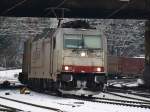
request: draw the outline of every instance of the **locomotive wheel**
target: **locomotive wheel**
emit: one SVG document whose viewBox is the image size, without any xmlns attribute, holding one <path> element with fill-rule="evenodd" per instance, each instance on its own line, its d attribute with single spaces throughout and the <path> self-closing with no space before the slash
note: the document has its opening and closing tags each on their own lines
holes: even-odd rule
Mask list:
<svg viewBox="0 0 150 112">
<path fill-rule="evenodd" d="M 92 98 L 93 95 L 88 95 L 89 98 Z"/>
<path fill-rule="evenodd" d="M 56 93 L 56 95 L 62 97 L 63 96 L 63 92 L 62 94 L 61 92 L 57 90 Z"/>
<path fill-rule="evenodd" d="M 7 87 L 10 86 L 10 82 L 8 81 L 4 81 L 2 85 L 3 87 Z"/>
</svg>

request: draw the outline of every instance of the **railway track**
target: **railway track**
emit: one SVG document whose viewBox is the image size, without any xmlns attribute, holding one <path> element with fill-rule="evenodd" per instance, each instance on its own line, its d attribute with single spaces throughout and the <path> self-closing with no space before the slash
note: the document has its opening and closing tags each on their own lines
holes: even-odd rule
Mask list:
<svg viewBox="0 0 150 112">
<path fill-rule="evenodd" d="M 148 98 L 150 98 L 150 91 L 146 91 L 143 89 L 138 90 L 134 90 L 134 91 L 130 89 L 129 90 L 125 90 L 117 88 L 108 88 L 108 91 L 113 92 L 126 93 L 138 96 Z"/>
<path fill-rule="evenodd" d="M 70 97 L 65 96 L 65 97 L 70 98 L 74 98 L 78 100 L 85 101 L 94 102 L 99 103 L 110 104 L 124 106 L 136 107 L 141 108 L 146 108 L 150 109 L 150 103 L 146 102 L 139 102 L 133 101 L 119 100 L 105 98 L 93 97 L 91 98 L 84 96 L 85 97 L 77 96 L 72 97 L 68 96 Z"/>
<path fill-rule="evenodd" d="M 113 102 L 117 102 L 131 104 L 135 104 L 144 105 L 142 104 L 150 106 L 150 102 L 143 102 L 135 101 L 121 100 L 115 99 L 105 98 L 93 97 L 93 99 L 104 100 L 108 101 L 106 100 Z"/>
<path fill-rule="evenodd" d="M 124 99 L 125 100 L 120 99 L 122 100 L 108 98 L 94 97 L 90 98 L 85 96 L 84 97 L 72 95 L 65 95 L 62 97 L 66 98 L 75 99 L 82 101 L 91 102 L 99 103 L 108 104 L 116 105 L 125 106 L 136 107 L 141 108 L 145 108 L 150 109 L 150 101 L 146 100 L 137 99 L 137 98 L 126 97 L 119 95 L 120 96 L 119 97 L 131 99 L 136 101 L 129 101 L 128 99 L 128 101 Z M 2 98 L 8 100 L 14 101 L 16 102 L 25 104 L 33 106 L 42 108 L 52 110 L 58 112 L 64 112 L 60 110 L 55 108 L 47 107 L 34 104 L 33 104 L 26 102 L 16 100 L 0 96 L 0 98 Z M 53 94 L 43 93 L 46 94 L 53 96 L 55 96 L 59 97 L 55 94 Z M 118 95 L 110 93 L 111 92 L 107 92 L 107 94 L 111 94 L 115 96 L 118 96 Z"/>
<path fill-rule="evenodd" d="M 144 102 L 146 102 L 150 103 L 150 100 L 147 100 L 138 98 L 132 97 L 127 96 L 118 94 L 113 92 L 107 92 L 107 93 L 117 96 L 130 99 L 136 100 Z"/>
<path fill-rule="evenodd" d="M 147 98 L 150 98 L 150 94 L 142 93 L 137 93 L 129 92 L 129 94 L 135 95 Z"/>
<path fill-rule="evenodd" d="M 143 100 L 134 98 L 126 97 L 127 99 L 136 100 L 136 101 L 119 100 L 115 99 L 106 98 L 94 97 L 81 96 L 73 95 L 65 95 L 59 96 L 56 94 L 44 93 L 52 96 L 62 97 L 65 98 L 78 99 L 76 100 L 86 101 L 99 103 L 110 104 L 117 105 L 126 106 L 135 107 L 142 108 L 146 108 L 150 109 L 150 101 L 146 100 Z M 112 93 L 107 93 L 110 94 Z M 123 96 L 118 96 L 121 97 Z M 115 94 L 114 96 L 116 96 Z"/>
<path fill-rule="evenodd" d="M 150 100 L 145 100 L 148 98 L 150 98 L 150 96 L 148 95 L 143 95 L 145 94 L 141 95 L 136 93 L 131 93 L 131 91 L 124 91 L 126 90 L 121 91 L 117 90 L 119 89 L 115 90 L 117 89 L 112 90 L 114 89 L 107 91 L 106 93 L 110 94 L 121 97 L 131 99 L 140 101 L 145 102 L 146 102 L 150 103 Z M 127 96 L 119 94 L 116 94 L 119 93 L 125 94 L 134 95 L 139 97 L 143 97 L 145 99 L 132 97 L 131 96 Z M 115 93 L 116 91 L 117 93 Z"/>
<path fill-rule="evenodd" d="M 56 112 L 64 112 L 61 110 L 56 108 L 44 106 L 31 103 L 17 100 L 13 99 L 0 96 L 1 99 L 5 99 L 6 100 L 15 102 L 27 105 L 40 108 L 43 109 L 45 109 Z M 15 108 L 13 108 L 8 106 L 2 105 L 0 104 L 1 107 L 7 108 L 13 110 L 18 110 L 16 111 L 9 111 L 12 112 L 17 112 L 22 111 L 22 110 Z"/>
<path fill-rule="evenodd" d="M 23 110 L 15 108 L 12 108 L 12 107 L 0 104 L 0 112 L 22 112 Z"/>
</svg>

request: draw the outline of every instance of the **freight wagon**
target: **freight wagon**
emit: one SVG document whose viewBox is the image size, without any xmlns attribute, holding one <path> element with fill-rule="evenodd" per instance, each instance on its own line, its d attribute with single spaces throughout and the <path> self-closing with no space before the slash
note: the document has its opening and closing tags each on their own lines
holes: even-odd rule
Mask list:
<svg viewBox="0 0 150 112">
<path fill-rule="evenodd" d="M 140 58 L 124 57 L 112 56 L 108 56 L 108 75 L 110 78 L 114 78 L 115 76 L 119 77 L 117 76 L 133 77 L 141 77 L 143 75 L 144 67 L 144 58 Z"/>
</svg>

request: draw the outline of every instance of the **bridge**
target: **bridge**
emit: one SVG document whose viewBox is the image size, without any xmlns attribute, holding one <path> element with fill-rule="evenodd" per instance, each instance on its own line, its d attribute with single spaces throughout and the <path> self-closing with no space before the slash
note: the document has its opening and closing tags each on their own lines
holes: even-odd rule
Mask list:
<svg viewBox="0 0 150 112">
<path fill-rule="evenodd" d="M 63 17 L 70 18 L 93 18 L 114 19 L 145 19 L 149 20 L 146 24 L 145 35 L 145 56 L 145 61 L 146 59 L 144 77 L 146 79 L 146 83 L 148 84 L 150 89 L 150 85 L 149 81 L 150 81 L 150 0 L 0 0 L 0 16 L 19 17 L 50 17 L 65 18 Z"/>
<path fill-rule="evenodd" d="M 25 17 L 62 17 L 81 18 L 107 18 L 130 19 L 149 19 L 150 17 L 150 0 L 0 0 L 0 16 L 6 16 Z"/>
</svg>

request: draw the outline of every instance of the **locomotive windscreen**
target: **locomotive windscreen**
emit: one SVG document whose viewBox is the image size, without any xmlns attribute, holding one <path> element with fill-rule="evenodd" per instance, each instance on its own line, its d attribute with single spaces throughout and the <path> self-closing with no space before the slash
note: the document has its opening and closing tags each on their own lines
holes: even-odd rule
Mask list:
<svg viewBox="0 0 150 112">
<path fill-rule="evenodd" d="M 93 49 L 97 49 L 102 48 L 102 42 L 100 36 L 101 35 L 87 35 L 73 34 L 65 34 L 64 37 L 64 48 L 82 48 Z"/>
<path fill-rule="evenodd" d="M 64 37 L 64 48 L 82 48 L 82 39 L 81 35 L 75 34 L 65 34 Z"/>
<path fill-rule="evenodd" d="M 83 35 L 84 47 L 85 48 L 91 48 L 89 49 L 93 48 L 91 49 L 97 49 L 102 47 L 101 43 L 101 39 L 99 35 Z"/>
</svg>

